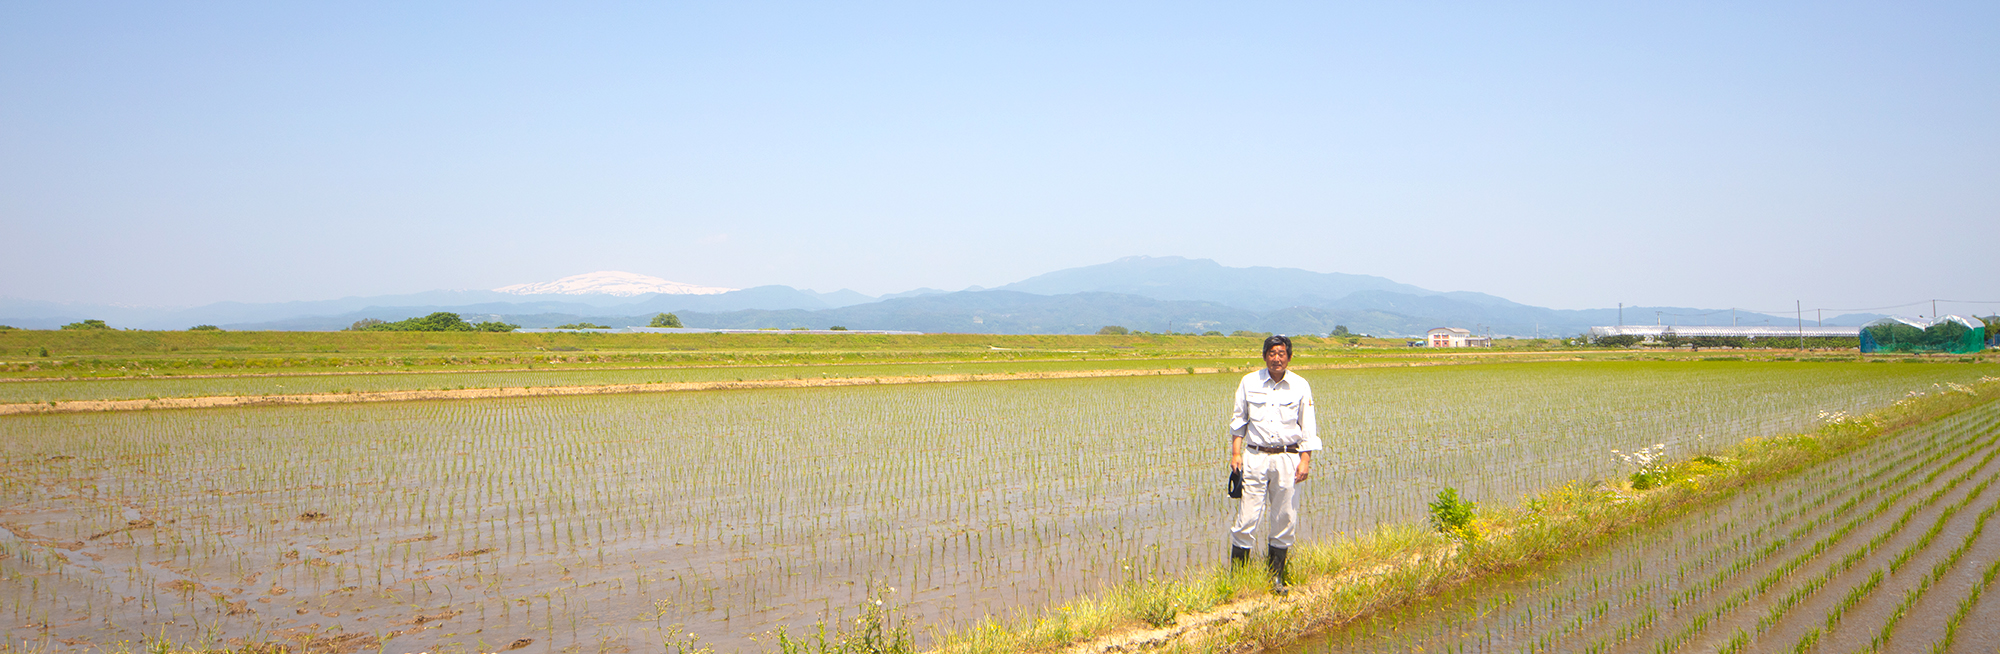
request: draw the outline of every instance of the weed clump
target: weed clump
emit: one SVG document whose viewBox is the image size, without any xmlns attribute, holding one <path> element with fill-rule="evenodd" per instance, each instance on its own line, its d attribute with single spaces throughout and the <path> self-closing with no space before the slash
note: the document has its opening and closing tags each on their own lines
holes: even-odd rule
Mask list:
<svg viewBox="0 0 2000 654">
<path fill-rule="evenodd" d="M 1429 504 L 1431 524 L 1440 532 L 1455 540 L 1466 543 L 1477 541 L 1479 537 L 1478 530 L 1474 522 L 1475 504 L 1460 497 L 1457 490 L 1452 487 L 1447 487 L 1439 493 L 1437 500 Z"/>
<path fill-rule="evenodd" d="M 781 628 L 778 633 L 779 653 L 784 654 L 910 654 L 917 651 L 913 634 L 903 623 L 897 611 L 887 600 L 894 588 L 879 589 L 859 605 L 859 616 L 830 635 L 824 620 L 817 625 L 816 633 L 809 637 L 793 639 Z"/>
<path fill-rule="evenodd" d="M 1615 449 L 1610 451 L 1625 464 L 1635 469 L 1630 478 L 1631 485 L 1634 490 L 1647 490 L 1668 485 L 1673 479 L 1672 470 L 1666 463 L 1663 443 L 1657 443 L 1650 447 L 1642 448 L 1636 452 L 1626 453 Z"/>
</svg>

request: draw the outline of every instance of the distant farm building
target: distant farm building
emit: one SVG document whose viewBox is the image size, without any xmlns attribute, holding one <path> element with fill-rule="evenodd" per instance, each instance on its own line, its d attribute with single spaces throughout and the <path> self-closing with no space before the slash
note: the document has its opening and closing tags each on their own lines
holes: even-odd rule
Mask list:
<svg viewBox="0 0 2000 654">
<path fill-rule="evenodd" d="M 1436 348 L 1483 347 L 1492 347 L 1492 340 L 1490 336 L 1483 336 L 1475 335 L 1468 330 L 1460 328 L 1440 327 L 1428 331 L 1428 346 Z"/>
</svg>

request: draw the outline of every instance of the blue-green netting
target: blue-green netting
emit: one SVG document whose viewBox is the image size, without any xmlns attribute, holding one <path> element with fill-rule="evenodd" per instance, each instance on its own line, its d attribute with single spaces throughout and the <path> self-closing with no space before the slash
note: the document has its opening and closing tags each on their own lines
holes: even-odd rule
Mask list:
<svg viewBox="0 0 2000 654">
<path fill-rule="evenodd" d="M 1984 321 L 1956 316 L 1945 316 L 1934 321 L 1928 321 L 1897 318 L 1887 318 L 1873 322 L 1862 328 L 1860 336 L 1860 351 L 1866 353 L 1971 353 L 1983 351 L 1987 346 L 1987 336 Z"/>
</svg>

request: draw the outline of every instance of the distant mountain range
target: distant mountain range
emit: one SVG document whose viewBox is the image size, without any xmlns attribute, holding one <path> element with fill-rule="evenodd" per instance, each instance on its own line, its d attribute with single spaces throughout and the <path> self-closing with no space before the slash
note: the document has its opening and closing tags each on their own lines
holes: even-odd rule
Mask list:
<svg viewBox="0 0 2000 654">
<path fill-rule="evenodd" d="M 676 313 L 689 328 L 849 328 L 974 333 L 1091 333 L 1110 324 L 1148 332 L 1258 331 L 1294 334 L 1327 333 L 1342 325 L 1352 332 L 1388 336 L 1414 336 L 1436 327 L 1458 327 L 1499 336 L 1565 336 L 1620 322 L 1619 309 L 1559 310 L 1525 305 L 1482 293 L 1432 291 L 1380 277 L 1265 267 L 1228 268 L 1210 260 L 1175 257 L 1131 257 L 1104 264 L 1055 271 L 997 288 L 950 292 L 927 288 L 875 297 L 844 289 L 827 294 L 777 285 L 735 290 L 685 284 L 637 274 L 606 271 L 486 291 L 443 291 L 322 301 L 251 304 L 229 302 L 172 310 L 0 300 L 0 324 L 43 330 L 85 319 L 101 319 L 119 328 L 178 329 L 209 323 L 231 330 L 339 330 L 365 318 L 394 321 L 439 311 L 454 311 L 473 321 L 498 320 L 530 327 L 550 327 L 582 320 L 612 326 L 644 326 L 659 312 Z M 1796 323 L 1795 317 L 1677 307 L 1626 307 L 1623 323 L 1783 325 Z M 1848 314 L 1826 319 L 1826 325 L 1860 325 L 1882 316 L 1874 314 Z"/>
<path fill-rule="evenodd" d="M 492 289 L 496 292 L 523 295 L 562 294 L 571 295 L 605 295 L 628 297 L 651 294 L 694 295 L 707 295 L 725 293 L 739 289 L 700 286 L 666 280 L 661 278 L 620 271 L 600 271 L 562 278 L 551 282 L 520 284 Z"/>
</svg>

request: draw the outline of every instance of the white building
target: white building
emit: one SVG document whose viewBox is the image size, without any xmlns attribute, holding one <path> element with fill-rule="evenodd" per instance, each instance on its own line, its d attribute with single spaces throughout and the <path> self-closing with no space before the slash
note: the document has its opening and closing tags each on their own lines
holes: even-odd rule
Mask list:
<svg viewBox="0 0 2000 654">
<path fill-rule="evenodd" d="M 1488 336 L 1478 336 L 1466 329 L 1445 327 L 1430 329 L 1428 335 L 1428 346 L 1436 348 L 1459 347 L 1492 347 L 1492 339 Z"/>
</svg>

